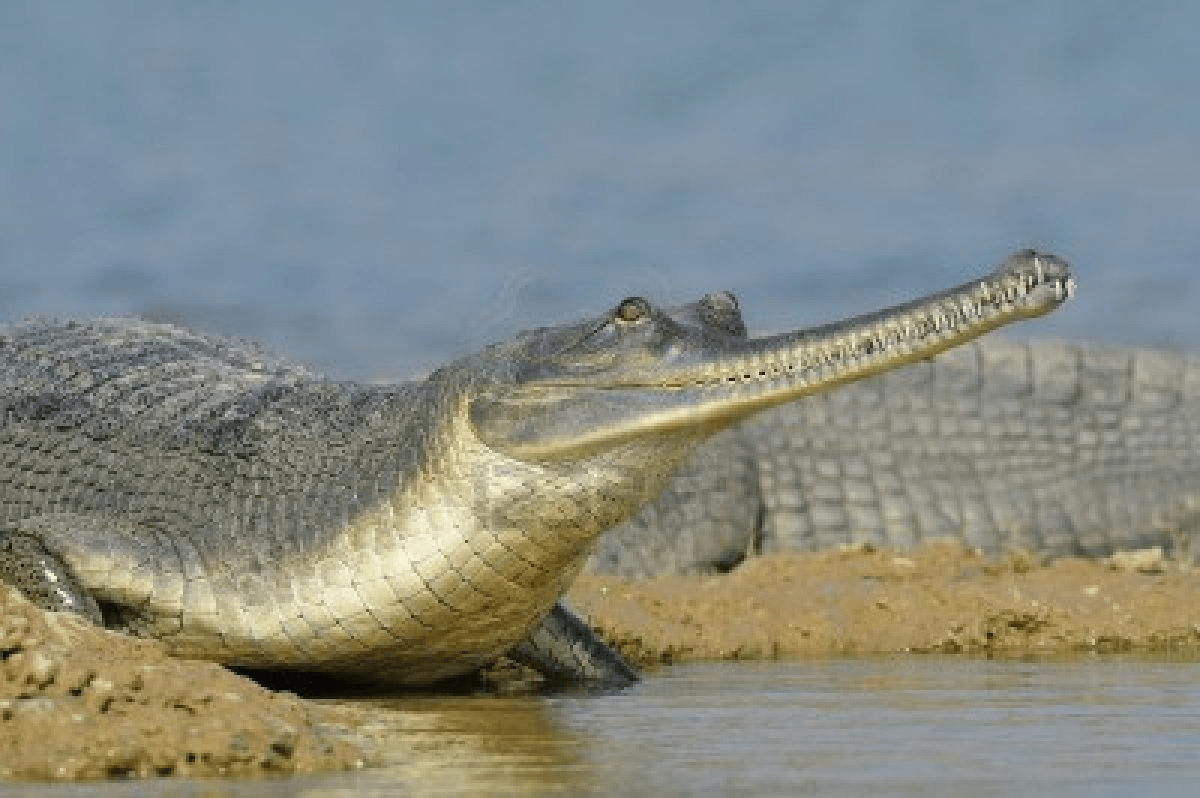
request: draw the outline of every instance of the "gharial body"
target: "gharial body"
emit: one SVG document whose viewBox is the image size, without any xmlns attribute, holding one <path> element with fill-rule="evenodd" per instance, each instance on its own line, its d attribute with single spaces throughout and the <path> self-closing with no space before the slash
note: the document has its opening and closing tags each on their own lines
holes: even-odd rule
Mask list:
<svg viewBox="0 0 1200 798">
<path fill-rule="evenodd" d="M 925 361 L 764 412 L 700 446 L 659 498 L 603 539 L 589 569 L 632 577 L 725 570 L 753 552 L 869 546 L 903 550 L 932 539 L 951 539 L 990 555 L 1020 552 L 1040 558 L 1065 555 L 1105 556 L 1120 551 L 1157 547 L 1188 565 L 1200 527 L 1200 356 L 1168 350 L 1046 340 L 1021 342 L 990 335 Z"/>
<path fill-rule="evenodd" d="M 1072 282 L 1063 261 L 1026 250 L 980 280 L 903 306 L 813 330 L 749 340 L 733 297 L 722 293 L 667 311 L 631 297 L 608 313 L 575 324 L 526 332 L 453 363 L 418 382 L 378 386 L 333 382 L 248 344 L 140 321 L 26 322 L 0 327 L 0 580 L 14 584 L 44 608 L 75 611 L 109 627 L 160 639 L 175 654 L 249 667 L 307 670 L 396 683 L 423 683 L 474 670 L 507 653 L 547 674 L 618 682 L 634 678 L 632 671 L 558 602 L 599 537 L 658 493 L 687 454 L 705 439 L 758 411 L 936 354 L 1007 322 L 1048 312 L 1068 297 Z"/>
</svg>

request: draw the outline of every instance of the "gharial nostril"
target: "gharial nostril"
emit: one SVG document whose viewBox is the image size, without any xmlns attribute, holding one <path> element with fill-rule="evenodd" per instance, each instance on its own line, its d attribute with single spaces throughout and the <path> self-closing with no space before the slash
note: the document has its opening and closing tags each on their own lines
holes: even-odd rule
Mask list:
<svg viewBox="0 0 1200 798">
<path fill-rule="evenodd" d="M 725 311 L 736 311 L 740 308 L 735 295 L 728 291 L 719 291 L 707 294 L 702 298 L 702 302 L 709 307 L 716 310 Z"/>
</svg>

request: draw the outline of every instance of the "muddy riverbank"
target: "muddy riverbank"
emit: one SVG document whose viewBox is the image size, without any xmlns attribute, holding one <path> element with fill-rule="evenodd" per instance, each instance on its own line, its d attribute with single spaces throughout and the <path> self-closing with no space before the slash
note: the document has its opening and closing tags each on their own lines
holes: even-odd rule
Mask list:
<svg viewBox="0 0 1200 798">
<path fill-rule="evenodd" d="M 1109 563 L 1072 559 L 1041 563 L 1029 559 L 985 560 L 955 545 L 930 545 L 911 553 L 859 551 L 775 555 L 751 560 L 732 573 L 713 577 L 663 578 L 641 582 L 594 576 L 582 577 L 569 595 L 569 603 L 642 667 L 705 660 L 802 659 L 898 652 L 1055 653 L 1138 650 L 1200 653 L 1200 574 L 1147 553 Z M 270 690 L 214 664 L 170 659 L 158 644 L 102 631 L 70 617 L 39 612 L 10 590 L 0 588 L 0 779 L 80 779 L 172 775 L 265 775 L 352 769 L 371 764 L 371 743 L 362 728 L 370 720 L 353 707 L 329 705 Z"/>
<path fill-rule="evenodd" d="M 1152 551 L 1121 555 L 1108 561 L 1065 558 L 1043 563 L 1024 556 L 989 561 L 956 544 L 934 543 L 904 554 L 871 550 L 773 555 L 750 560 L 729 574 L 705 577 L 669 577 L 639 582 L 599 576 L 582 576 L 569 595 L 571 605 L 640 665 L 706 660 L 788 658 L 904 652 L 1045 652 L 1160 650 L 1200 652 L 1200 571 L 1183 569 Z"/>
<path fill-rule="evenodd" d="M 160 776 L 237 776 L 299 773 L 360 767 L 365 756 L 352 731 L 357 719 L 352 712 L 306 701 L 286 693 L 272 692 L 213 663 L 168 658 L 159 644 L 104 631 L 69 615 L 39 611 L 12 590 L 0 584 L 0 779 L 54 780 Z"/>
</svg>

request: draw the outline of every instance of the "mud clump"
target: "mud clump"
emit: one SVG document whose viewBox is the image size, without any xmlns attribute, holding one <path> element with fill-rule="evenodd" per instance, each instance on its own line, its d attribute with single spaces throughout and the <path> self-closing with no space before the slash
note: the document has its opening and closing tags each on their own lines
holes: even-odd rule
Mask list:
<svg viewBox="0 0 1200 798">
<path fill-rule="evenodd" d="M 0 584 L 0 779 L 60 780 L 158 776 L 271 775 L 362 767 L 364 756 L 344 722 L 351 719 L 336 708 L 309 703 L 289 694 L 272 692 L 213 663 L 172 659 L 159 644 L 101 630 L 73 616 L 40 611 L 11 589 Z"/>
<path fill-rule="evenodd" d="M 625 655 L 643 667 L 687 661 L 822 657 L 903 652 L 1026 653 L 1102 652 L 1136 650 L 1200 653 L 1200 573 L 1166 561 L 1147 568 L 1148 556 L 1117 558 L 1106 561 L 1066 558 L 1045 562 L 1026 555 L 987 560 L 958 544 L 931 543 L 911 552 L 900 553 L 868 549 L 814 553 L 780 553 L 751 559 L 729 574 L 704 577 L 667 577 L 637 582 L 592 574 L 581 577 L 568 596 L 569 603 Z"/>
</svg>

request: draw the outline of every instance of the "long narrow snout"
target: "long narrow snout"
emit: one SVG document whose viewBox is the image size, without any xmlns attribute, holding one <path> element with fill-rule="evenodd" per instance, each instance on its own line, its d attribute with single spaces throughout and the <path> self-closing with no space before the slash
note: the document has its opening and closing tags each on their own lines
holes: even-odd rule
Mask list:
<svg viewBox="0 0 1200 798">
<path fill-rule="evenodd" d="M 1063 303 L 1075 291 L 1068 265 L 1059 258 L 1027 250 L 1015 254 L 990 274 L 956 288 L 893 307 L 821 327 L 748 340 L 728 356 L 705 361 L 700 352 L 693 368 L 681 368 L 658 384 L 685 387 L 763 385 L 765 402 L 785 401 L 933 356 L 1006 324 L 1046 314 Z"/>
<path fill-rule="evenodd" d="M 1054 256 L 1024 249 L 991 273 L 958 287 L 911 302 L 825 326 L 755 339 L 729 338 L 673 354 L 669 362 L 650 366 L 634 376 L 626 372 L 607 386 L 593 380 L 574 386 L 560 379 L 548 391 L 554 396 L 536 412 L 503 412 L 503 449 L 519 458 L 550 459 L 581 454 L 667 431 L 694 428 L 701 437 L 767 408 L 930 357 L 1011 322 L 1040 316 L 1063 304 L 1075 287 L 1067 263 Z"/>
</svg>

